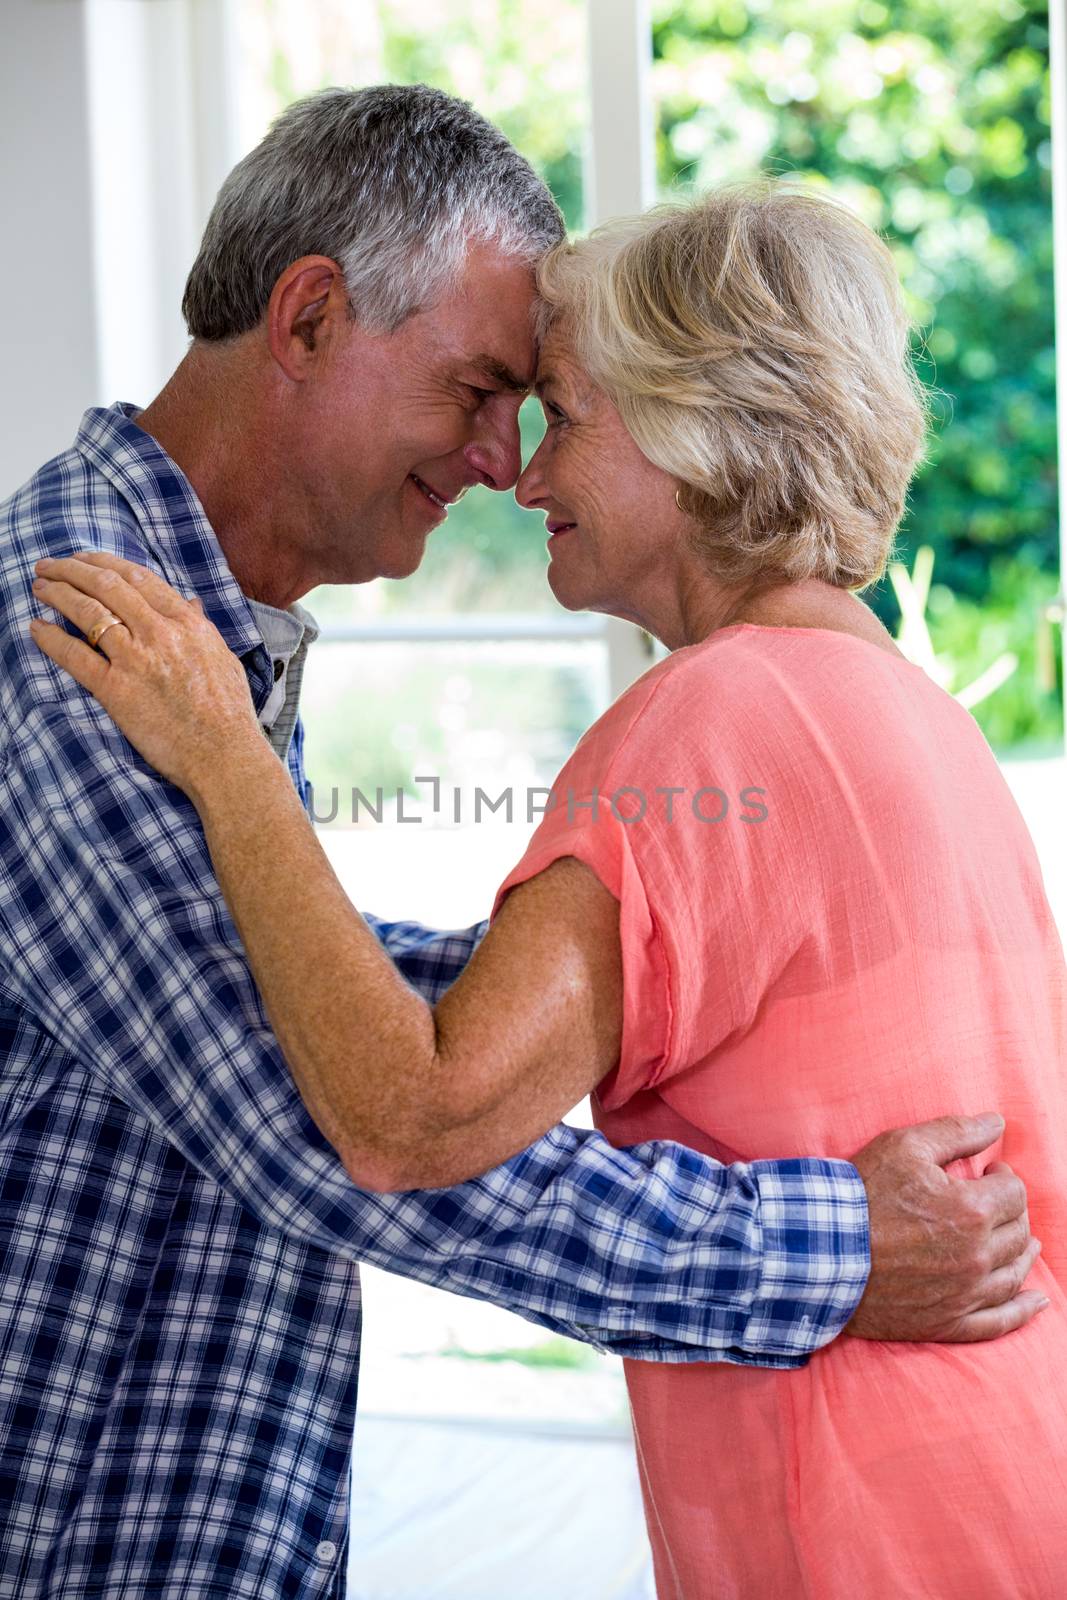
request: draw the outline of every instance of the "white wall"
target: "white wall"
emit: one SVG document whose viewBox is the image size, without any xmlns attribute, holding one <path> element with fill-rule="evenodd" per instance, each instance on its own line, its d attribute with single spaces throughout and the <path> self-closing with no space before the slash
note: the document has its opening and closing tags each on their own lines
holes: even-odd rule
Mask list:
<svg viewBox="0 0 1067 1600">
<path fill-rule="evenodd" d="M 96 337 L 84 13 L 81 0 L 3 0 L 3 43 L 0 49 L 0 186 L 3 247 L 0 251 L 0 304 L 3 308 L 3 378 L 0 403 L 0 500 L 21 484 L 41 462 L 70 444 L 83 408 L 100 400 Z"/>
<path fill-rule="evenodd" d="M 3 41 L 0 50 L 0 189 L 4 227 L 0 274 L 5 314 L 5 368 L 0 397 L 0 499 L 20 484 L 42 461 L 69 445 L 85 407 L 121 399 L 147 404 L 189 345 L 179 309 L 183 287 L 217 188 L 235 158 L 229 63 L 231 0 L 2 0 Z"/>
</svg>

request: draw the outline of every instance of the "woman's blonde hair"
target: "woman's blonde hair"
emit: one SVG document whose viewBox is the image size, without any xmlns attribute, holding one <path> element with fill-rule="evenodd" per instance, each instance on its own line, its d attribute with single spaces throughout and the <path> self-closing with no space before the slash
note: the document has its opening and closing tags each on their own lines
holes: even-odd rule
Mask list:
<svg viewBox="0 0 1067 1600">
<path fill-rule="evenodd" d="M 563 317 L 580 363 L 616 405 L 630 434 L 646 457 L 679 481 L 679 505 L 699 523 L 698 545 L 722 581 L 759 585 L 817 578 L 854 590 L 876 581 L 885 571 L 912 472 L 923 451 L 925 396 L 908 355 L 910 329 L 893 260 L 886 244 L 843 204 L 792 179 L 759 178 L 597 229 L 587 239 L 553 248 L 539 265 L 541 332 Z"/>
</svg>

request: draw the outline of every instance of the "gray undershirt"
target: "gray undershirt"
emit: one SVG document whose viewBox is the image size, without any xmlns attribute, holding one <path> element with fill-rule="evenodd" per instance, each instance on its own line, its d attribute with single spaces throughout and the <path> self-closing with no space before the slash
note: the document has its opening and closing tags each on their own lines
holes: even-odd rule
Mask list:
<svg viewBox="0 0 1067 1600">
<path fill-rule="evenodd" d="M 319 635 L 320 627 L 311 613 L 295 602 L 285 611 L 248 598 L 249 605 L 272 661 L 275 681 L 270 696 L 259 714 L 260 725 L 276 753 L 284 762 L 299 713 L 299 698 L 307 649 Z"/>
</svg>

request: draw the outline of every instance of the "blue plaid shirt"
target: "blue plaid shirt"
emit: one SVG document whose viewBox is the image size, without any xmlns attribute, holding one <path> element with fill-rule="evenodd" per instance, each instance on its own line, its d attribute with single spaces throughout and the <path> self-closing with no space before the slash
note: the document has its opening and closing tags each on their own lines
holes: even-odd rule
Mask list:
<svg viewBox="0 0 1067 1600">
<path fill-rule="evenodd" d="M 452 1189 L 383 1197 L 358 1191 L 305 1112 L 269 1027 L 190 802 L 141 760 L 94 701 L 36 650 L 27 633 L 34 559 L 93 544 L 154 567 L 186 594 L 196 595 L 246 668 L 257 706 L 270 692 L 270 658 L 189 481 L 123 406 L 88 411 L 74 444 L 0 508 L 0 1429 L 0 1597 L 254 1599 L 342 1594 L 360 1333 L 359 1260 L 510 1308 L 547 1328 L 629 1357 L 797 1366 L 838 1332 L 857 1306 L 869 1268 L 866 1200 L 857 1172 L 846 1162 L 789 1160 L 724 1167 L 676 1145 L 613 1150 L 598 1133 L 560 1126 L 502 1167 Z M 438 934 L 411 924 L 373 924 L 408 979 L 431 1001 L 455 980 L 483 930 Z M 307 801 L 299 728 L 288 755 L 292 779 Z"/>
</svg>

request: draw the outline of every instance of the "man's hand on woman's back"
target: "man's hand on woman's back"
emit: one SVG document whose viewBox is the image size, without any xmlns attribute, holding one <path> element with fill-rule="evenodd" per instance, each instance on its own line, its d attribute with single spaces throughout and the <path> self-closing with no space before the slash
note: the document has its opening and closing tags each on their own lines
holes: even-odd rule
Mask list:
<svg viewBox="0 0 1067 1600">
<path fill-rule="evenodd" d="M 996 1338 L 1024 1325 L 1049 1303 L 1040 1292 L 1021 1288 L 1042 1247 L 1030 1234 L 1025 1186 L 1005 1162 L 993 1162 L 978 1179 L 952 1177 L 942 1169 L 948 1162 L 983 1152 L 1002 1135 L 1004 1123 L 999 1114 L 969 1118 L 952 1116 L 880 1134 L 852 1158 L 867 1190 L 871 1238 L 871 1272 L 864 1295 L 844 1333 L 868 1339 L 947 1342 L 974 1342 Z"/>
</svg>

